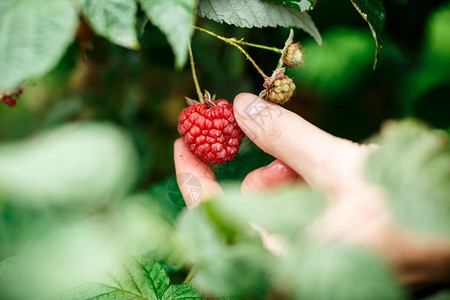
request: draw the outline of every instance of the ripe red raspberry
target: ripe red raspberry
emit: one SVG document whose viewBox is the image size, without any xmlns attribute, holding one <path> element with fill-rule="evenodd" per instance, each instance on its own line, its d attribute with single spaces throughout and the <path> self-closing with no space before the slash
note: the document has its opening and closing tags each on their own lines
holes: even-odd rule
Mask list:
<svg viewBox="0 0 450 300">
<path fill-rule="evenodd" d="M 215 102 L 214 99 L 211 99 L 209 93 L 205 92 L 206 104 L 200 104 L 199 102 L 186 98 L 190 106 L 180 113 L 179 118 L 178 131 L 181 135 L 185 143 L 192 152 L 204 162 L 210 164 L 222 164 L 234 158 L 238 152 L 241 143 L 244 137 L 244 134 L 236 122 L 234 117 L 232 104 L 225 100 L 221 99 Z"/>
<path fill-rule="evenodd" d="M 4 96 L 1 100 L 0 98 L 0 102 L 2 102 L 9 106 L 10 107 L 15 107 L 17 103 L 17 102 L 13 97 L 9 96 Z"/>
<path fill-rule="evenodd" d="M 17 100 L 21 94 L 29 88 L 30 87 L 20 87 L 13 91 L 5 90 L 7 91 L 0 90 L 0 103 L 4 103 L 10 107 L 15 107 L 17 103 Z"/>
</svg>

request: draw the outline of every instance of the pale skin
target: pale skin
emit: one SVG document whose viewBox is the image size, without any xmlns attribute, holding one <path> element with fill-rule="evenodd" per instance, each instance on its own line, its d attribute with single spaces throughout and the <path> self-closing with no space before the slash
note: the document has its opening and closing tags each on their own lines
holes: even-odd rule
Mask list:
<svg viewBox="0 0 450 300">
<path fill-rule="evenodd" d="M 412 290 L 418 290 L 429 287 L 450 285 L 450 241 L 422 235 L 404 227 L 394 219 L 389 210 L 387 197 L 382 188 L 366 181 L 363 175 L 363 169 L 368 155 L 378 147 L 374 145 L 362 145 L 330 135 L 292 112 L 259 98 L 252 94 L 242 93 L 234 99 L 234 112 L 237 122 L 244 132 L 256 145 L 277 159 L 268 165 L 250 172 L 241 183 L 242 193 L 255 193 L 290 184 L 305 184 L 323 190 L 328 196 L 329 200 L 327 210 L 311 228 L 310 234 L 320 242 L 336 240 L 362 247 L 376 254 L 392 266 L 400 283 Z M 180 138 L 174 144 L 176 174 L 191 173 L 201 181 L 202 193 L 199 200 L 204 201 L 223 191 L 216 179 L 212 168 L 193 155 Z M 198 203 L 191 203 L 188 186 L 180 184 L 180 188 L 189 209 L 194 208 Z"/>
</svg>

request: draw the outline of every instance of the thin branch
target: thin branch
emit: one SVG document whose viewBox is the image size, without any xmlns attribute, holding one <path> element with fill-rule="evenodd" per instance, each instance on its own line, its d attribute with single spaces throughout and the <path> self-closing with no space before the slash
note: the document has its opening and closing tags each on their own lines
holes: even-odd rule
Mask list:
<svg viewBox="0 0 450 300">
<path fill-rule="evenodd" d="M 236 39 L 232 38 L 228 38 L 215 34 L 215 33 L 200 27 L 194 26 L 194 28 L 217 38 L 235 47 L 242 53 L 246 56 L 246 57 L 252 64 L 254 66 L 264 79 L 268 78 L 268 77 L 261 69 L 246 51 L 240 46 L 236 43 Z"/>
<path fill-rule="evenodd" d="M 194 60 L 192 50 L 191 45 L 189 42 L 188 47 L 190 61 L 190 65 L 191 69 L 196 91 L 198 96 L 199 102 L 203 104 L 204 102 L 203 96 L 198 81 L 196 73 Z"/>
</svg>

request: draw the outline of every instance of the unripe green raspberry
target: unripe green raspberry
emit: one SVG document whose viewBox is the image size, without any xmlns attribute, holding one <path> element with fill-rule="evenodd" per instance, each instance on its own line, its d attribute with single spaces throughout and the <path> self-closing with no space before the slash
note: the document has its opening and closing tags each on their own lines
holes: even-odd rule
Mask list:
<svg viewBox="0 0 450 300">
<path fill-rule="evenodd" d="M 266 99 L 272 102 L 279 104 L 283 104 L 289 101 L 293 95 L 295 91 L 295 85 L 292 79 L 285 75 L 283 77 L 276 79 L 273 83 L 267 90 L 267 94 Z"/>
<path fill-rule="evenodd" d="M 285 75 L 284 76 L 285 68 L 279 68 L 273 72 L 272 76 L 265 78 L 265 81 L 263 85 L 266 88 L 260 92 L 259 97 L 270 101 L 279 104 L 283 104 L 289 101 L 293 95 L 296 87 L 292 79 Z"/>
<path fill-rule="evenodd" d="M 282 57 L 284 64 L 290 68 L 297 67 L 302 67 L 303 65 L 303 60 L 304 52 L 300 43 L 299 42 L 288 45 L 284 50 L 284 52 Z"/>
</svg>

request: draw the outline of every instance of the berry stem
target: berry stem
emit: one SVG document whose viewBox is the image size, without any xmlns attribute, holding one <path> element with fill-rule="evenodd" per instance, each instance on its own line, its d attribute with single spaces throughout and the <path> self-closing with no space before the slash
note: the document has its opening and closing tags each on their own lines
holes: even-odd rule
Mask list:
<svg viewBox="0 0 450 300">
<path fill-rule="evenodd" d="M 184 280 L 183 283 L 187 283 L 190 282 L 193 276 L 195 271 L 195 267 L 191 268 L 191 269 Z"/>
<path fill-rule="evenodd" d="M 282 53 L 280 48 L 275 47 L 271 47 L 263 45 L 246 42 L 242 39 L 238 40 L 234 38 L 231 38 L 229 39 L 238 44 L 240 44 L 252 47 L 263 49 L 275 52 L 275 53 L 280 54 Z"/>
<path fill-rule="evenodd" d="M 276 47 L 272 47 L 264 45 L 252 43 L 244 41 L 244 39 L 239 39 L 239 40 L 233 37 L 232 38 L 228 38 L 221 36 L 220 37 L 224 39 L 229 40 L 237 44 L 240 44 L 248 46 L 262 49 L 274 52 L 278 54 L 281 54 L 282 49 L 280 49 Z M 195 26 L 194 27 L 194 28 L 200 31 L 203 31 L 213 35 L 219 38 L 219 35 L 216 34 L 212 32 L 208 32 L 206 29 Z"/>
<path fill-rule="evenodd" d="M 293 43 L 294 33 L 293 29 L 291 27 L 289 35 L 286 41 L 285 40 L 285 45 L 283 49 L 279 52 L 282 54 L 277 65 L 276 69 L 280 69 L 283 65 L 283 53 L 289 45 Z"/>
<path fill-rule="evenodd" d="M 203 96 L 198 81 L 196 73 L 194 60 L 192 50 L 191 45 L 189 42 L 188 47 L 190 61 L 190 65 L 192 73 L 192 76 L 194 81 L 195 87 L 198 97 L 200 103 L 203 104 L 204 102 Z"/>
<path fill-rule="evenodd" d="M 217 38 L 235 47 L 242 53 L 246 56 L 246 57 L 252 64 L 254 66 L 264 79 L 268 78 L 268 77 L 261 69 L 251 57 L 242 47 L 237 44 L 237 40 L 233 38 L 228 38 L 218 35 L 215 33 L 200 27 L 194 26 L 194 28 Z"/>
</svg>

